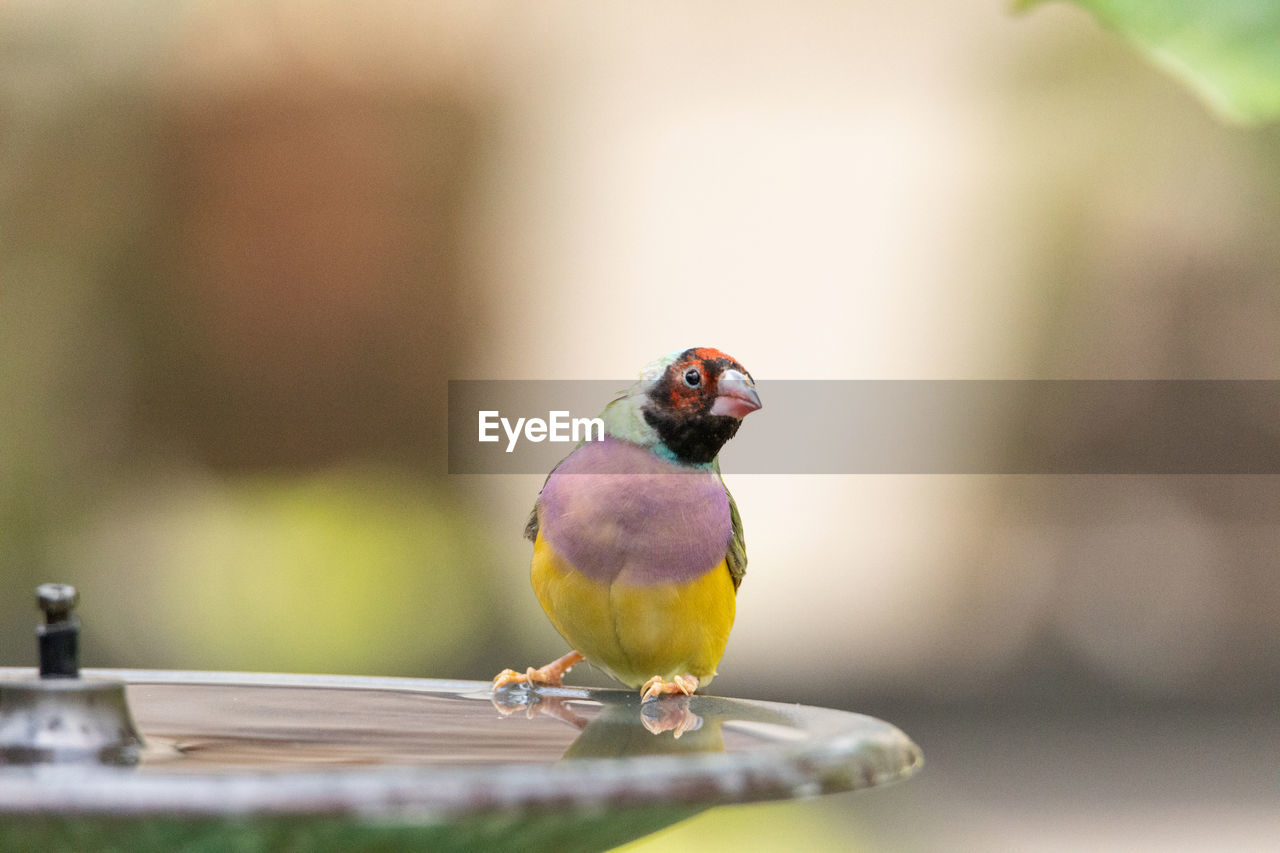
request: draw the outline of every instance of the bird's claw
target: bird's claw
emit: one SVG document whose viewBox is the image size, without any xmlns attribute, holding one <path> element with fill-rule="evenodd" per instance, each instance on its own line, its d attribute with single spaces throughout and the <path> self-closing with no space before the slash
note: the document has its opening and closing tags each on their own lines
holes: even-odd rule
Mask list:
<svg viewBox="0 0 1280 853">
<path fill-rule="evenodd" d="M 532 690 L 536 686 L 561 686 L 561 679 L 550 677 L 540 669 L 529 667 L 523 674 L 509 668 L 499 673 L 493 680 L 491 702 L 505 717 L 523 709 L 531 720 L 538 713 L 537 708 L 542 699 Z M 510 691 L 506 689 L 524 684 L 528 689 L 524 691 Z M 513 696 L 519 697 L 512 701 Z"/>
<path fill-rule="evenodd" d="M 496 691 L 513 684 L 521 684 L 551 686 L 562 686 L 562 677 L 557 673 L 546 673 L 544 668 L 536 669 L 532 667 L 528 667 L 525 672 L 521 673 L 509 668 L 502 671 L 493 679 L 493 690 Z"/>
<path fill-rule="evenodd" d="M 585 658 L 576 651 L 571 651 L 565 655 L 539 668 L 528 667 L 523 674 L 511 669 L 505 669 L 494 678 L 492 690 L 496 691 L 513 684 L 527 684 L 531 686 L 543 686 L 558 687 L 562 686 L 564 675 Z"/>
<path fill-rule="evenodd" d="M 671 682 L 666 681 L 660 676 L 654 676 L 644 683 L 641 689 L 642 702 L 646 702 L 664 695 L 680 694 L 686 696 L 693 694 L 697 689 L 699 685 L 698 679 L 691 675 L 676 675 Z"/>
</svg>

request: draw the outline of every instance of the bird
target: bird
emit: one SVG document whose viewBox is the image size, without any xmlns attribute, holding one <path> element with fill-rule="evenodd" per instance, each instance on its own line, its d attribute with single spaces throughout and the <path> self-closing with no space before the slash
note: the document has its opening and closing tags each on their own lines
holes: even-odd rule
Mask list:
<svg viewBox="0 0 1280 853">
<path fill-rule="evenodd" d="M 600 440 L 583 441 L 550 471 L 523 531 L 534 546 L 530 575 L 535 594 L 553 627 L 570 646 L 570 652 L 543 667 L 503 671 L 494 678 L 494 691 L 513 684 L 561 686 L 564 675 L 584 659 L 631 688 L 640 688 L 642 702 L 668 695 L 690 695 L 711 683 L 724 652 L 735 617 L 736 595 L 746 570 L 747 558 L 740 513 L 721 476 L 717 454 L 737 432 L 744 417 L 763 406 L 751 375 L 738 361 L 715 348 L 697 347 L 669 354 L 644 367 L 637 382 L 606 406 L 600 416 L 605 426 Z"/>
</svg>

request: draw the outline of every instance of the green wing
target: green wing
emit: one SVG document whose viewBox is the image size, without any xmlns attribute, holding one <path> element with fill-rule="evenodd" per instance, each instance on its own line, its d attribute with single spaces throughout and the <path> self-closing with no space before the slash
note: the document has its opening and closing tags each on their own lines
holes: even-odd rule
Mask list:
<svg viewBox="0 0 1280 853">
<path fill-rule="evenodd" d="M 729 500 L 732 528 L 732 535 L 726 558 L 728 567 L 733 580 L 735 590 L 739 587 L 745 574 L 747 563 L 747 558 L 742 523 L 736 503 L 731 494 L 726 490 Z"/>
<path fill-rule="evenodd" d="M 728 497 L 731 520 L 731 538 L 726 556 L 726 560 L 733 582 L 736 591 L 744 578 L 747 565 L 747 557 L 742 522 L 735 500 L 726 486 L 725 491 Z M 724 485 L 717 458 L 713 461 L 712 466 L 723 487 Z"/>
<path fill-rule="evenodd" d="M 531 542 L 536 542 L 540 527 L 538 515 L 538 501 L 535 497 L 535 501 L 524 529 L 524 537 Z M 555 469 L 554 467 L 545 480 L 542 488 L 545 488 L 546 483 Z M 539 498 L 542 489 L 540 488 L 539 493 Z M 556 468 L 558 468 L 560 463 L 557 463 Z"/>
<path fill-rule="evenodd" d="M 524 529 L 524 537 L 531 542 L 536 542 L 540 526 L 538 515 L 538 502 L 536 497 L 535 501 Z M 539 497 L 543 489 L 556 469 L 563 463 L 564 458 L 555 465 L 544 480 L 543 486 L 539 489 Z M 581 441 L 574 449 L 583 446 Z"/>
<path fill-rule="evenodd" d="M 536 542 L 539 529 L 539 522 L 537 512 L 537 505 L 536 500 L 534 505 L 524 528 L 524 537 L 532 542 Z"/>
</svg>

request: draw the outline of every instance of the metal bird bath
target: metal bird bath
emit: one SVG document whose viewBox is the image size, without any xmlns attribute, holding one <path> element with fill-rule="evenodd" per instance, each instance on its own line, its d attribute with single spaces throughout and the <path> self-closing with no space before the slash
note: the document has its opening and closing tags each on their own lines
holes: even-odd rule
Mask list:
<svg viewBox="0 0 1280 853">
<path fill-rule="evenodd" d="M 603 849 L 637 838 L 716 805 L 782 799 L 867 788 L 907 778 L 921 766 L 920 750 L 897 728 L 870 717 L 828 709 L 700 696 L 640 703 L 634 691 L 512 688 L 494 695 L 487 682 L 396 678 L 96 669 L 37 678 L 32 670 L 0 667 L 0 849 L 342 849 L 401 845 L 437 849 Z M 122 690 L 129 702 L 108 710 L 121 724 L 105 733 L 108 749 L 39 749 L 12 738 L 65 738 L 88 719 L 80 708 L 48 715 L 59 694 Z M 50 692 L 37 698 L 45 716 L 34 717 L 32 695 L 44 686 Z"/>
</svg>

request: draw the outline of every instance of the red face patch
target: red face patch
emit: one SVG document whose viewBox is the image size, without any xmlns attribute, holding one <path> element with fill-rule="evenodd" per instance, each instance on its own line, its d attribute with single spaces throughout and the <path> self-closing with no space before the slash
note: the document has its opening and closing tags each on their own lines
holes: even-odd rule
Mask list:
<svg viewBox="0 0 1280 853">
<path fill-rule="evenodd" d="M 687 358 L 698 359 L 704 362 L 726 362 L 738 369 L 742 369 L 740 365 L 731 357 L 715 348 L 705 347 L 691 349 L 684 354 Z"/>
<path fill-rule="evenodd" d="M 686 351 L 667 368 L 668 390 L 666 404 L 670 411 L 685 414 L 692 414 L 707 408 L 716 397 L 718 377 L 726 370 L 731 369 L 746 373 L 746 369 L 734 359 L 714 348 L 702 347 Z"/>
</svg>

